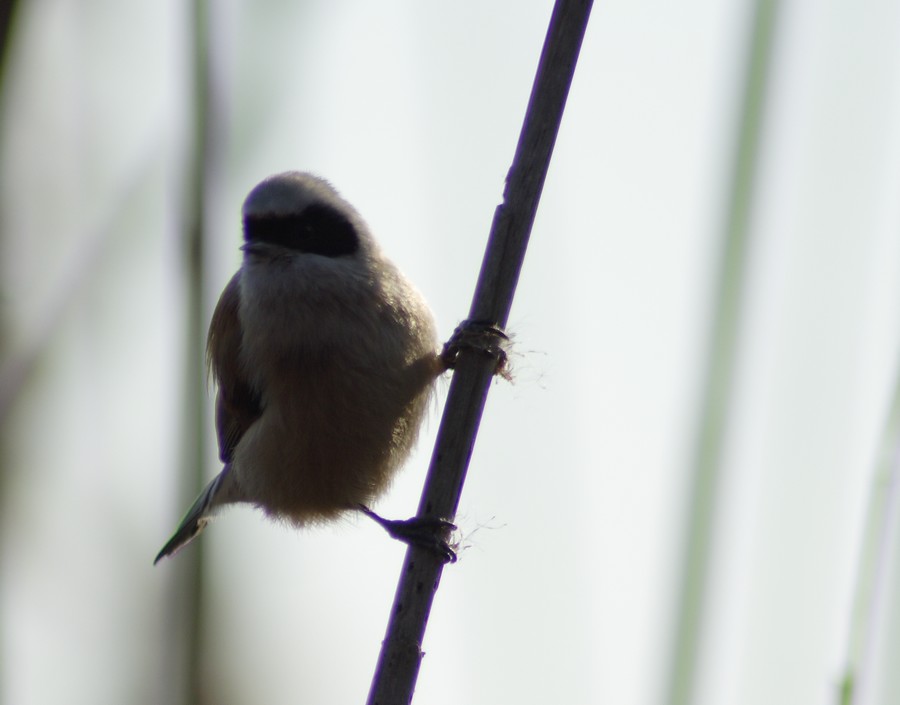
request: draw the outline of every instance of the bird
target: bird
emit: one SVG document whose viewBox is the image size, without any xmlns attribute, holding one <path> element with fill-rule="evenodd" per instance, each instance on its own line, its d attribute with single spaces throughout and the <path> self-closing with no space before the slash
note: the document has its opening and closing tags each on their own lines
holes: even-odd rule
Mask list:
<svg viewBox="0 0 900 705">
<path fill-rule="evenodd" d="M 367 506 L 383 494 L 414 446 L 438 377 L 449 367 L 440 347 L 433 315 L 422 295 L 384 254 L 360 214 L 325 180 L 310 173 L 291 171 L 268 177 L 251 190 L 242 207 L 243 233 L 242 264 L 224 288 L 212 315 L 207 340 L 207 369 L 216 386 L 215 421 L 221 472 L 203 489 L 153 563 L 172 555 L 195 538 L 222 507 L 240 502 L 256 506 L 268 516 L 301 527 L 330 521 L 352 510 L 362 509 L 392 533 L 402 534 L 407 522 L 383 520 Z M 431 529 L 440 531 L 452 525 L 439 520 Z"/>
</svg>

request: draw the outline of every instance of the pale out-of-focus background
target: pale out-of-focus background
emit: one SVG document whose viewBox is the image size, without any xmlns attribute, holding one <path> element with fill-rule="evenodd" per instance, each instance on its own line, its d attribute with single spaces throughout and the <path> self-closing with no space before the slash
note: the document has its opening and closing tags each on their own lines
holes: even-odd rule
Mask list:
<svg viewBox="0 0 900 705">
<path fill-rule="evenodd" d="M 758 3 L 772 33 L 760 41 L 754 2 L 612 2 L 595 6 L 513 310 L 515 383 L 493 385 L 458 519 L 467 547 L 444 575 L 427 635 L 416 703 L 784 704 L 896 702 L 900 615 L 895 394 L 900 328 L 900 5 L 876 0 Z M 153 568 L 151 561 L 187 506 L 185 449 L 195 436 L 185 400 L 205 383 L 196 370 L 204 331 L 189 329 L 187 235 L 198 44 L 189 2 L 19 2 L 0 83 L 0 366 L 2 547 L 0 696 L 4 705 L 190 703 L 191 648 L 184 638 L 184 574 L 203 564 L 202 618 L 193 679 L 207 703 L 362 703 L 367 693 L 404 551 L 364 518 L 301 533 L 267 522 L 251 509 L 230 509 L 189 549 Z M 551 9 L 550 1 L 229 2 L 210 3 L 208 61 L 212 78 L 207 119 L 206 240 L 203 326 L 219 292 L 239 262 L 239 208 L 248 190 L 266 175 L 296 167 L 326 176 L 362 212 L 386 249 L 429 298 L 445 337 L 467 312 L 491 217 L 502 191 Z M 399 518 L 413 513 L 440 415 L 443 392 L 417 452 L 378 511 Z M 769 64 L 759 85 L 748 84 L 750 56 Z M 735 203 L 745 238 L 735 238 Z M 753 178 L 735 180 L 738 164 Z"/>
</svg>

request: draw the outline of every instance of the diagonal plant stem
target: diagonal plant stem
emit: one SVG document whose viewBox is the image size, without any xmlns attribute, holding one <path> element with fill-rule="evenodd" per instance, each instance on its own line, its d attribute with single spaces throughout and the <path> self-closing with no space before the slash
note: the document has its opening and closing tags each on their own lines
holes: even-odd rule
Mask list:
<svg viewBox="0 0 900 705">
<path fill-rule="evenodd" d="M 870 702 L 870 693 L 876 689 L 876 651 L 880 636 L 890 628 L 889 606 L 891 599 L 891 562 L 897 554 L 898 532 L 900 525 L 900 374 L 894 384 L 893 397 L 879 444 L 879 453 L 876 460 L 856 574 L 852 609 L 850 615 L 846 660 L 841 686 L 840 705 Z"/>
<path fill-rule="evenodd" d="M 592 0 L 556 0 L 523 124 L 501 203 L 496 210 L 470 311 L 469 320 L 492 323 L 502 328 L 506 324 L 562 116 L 592 6 Z M 459 354 L 418 511 L 419 518 L 454 518 L 492 376 L 496 369 L 496 358 L 464 347 Z M 421 646 L 431 607 L 444 568 L 440 558 L 414 545 L 407 551 L 387 629 L 368 698 L 369 705 L 407 705 L 411 701 L 422 656 Z"/>
<path fill-rule="evenodd" d="M 64 318 L 103 265 L 103 256 L 109 244 L 119 233 L 125 213 L 146 187 L 157 164 L 155 156 L 159 148 L 154 142 L 133 164 L 129 171 L 120 181 L 114 196 L 108 199 L 111 205 L 97 222 L 89 224 L 85 229 L 65 234 L 81 244 L 75 254 L 67 261 L 63 272 L 56 280 L 50 293 L 46 297 L 46 304 L 32 316 L 36 322 L 30 332 L 26 332 L 21 341 L 11 346 L 8 340 L 0 338 L 0 428 L 4 427 L 8 416 L 12 413 L 39 365 L 54 336 L 58 334 Z"/>
</svg>

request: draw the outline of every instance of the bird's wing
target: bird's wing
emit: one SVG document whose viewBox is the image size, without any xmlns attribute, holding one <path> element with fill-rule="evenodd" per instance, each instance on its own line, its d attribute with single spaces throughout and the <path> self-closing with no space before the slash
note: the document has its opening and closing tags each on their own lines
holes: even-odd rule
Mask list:
<svg viewBox="0 0 900 705">
<path fill-rule="evenodd" d="M 218 386 L 216 405 L 216 426 L 220 459 L 227 464 L 232 460 L 234 449 L 247 429 L 258 419 L 262 412 L 260 399 L 247 380 L 239 361 L 242 334 L 239 316 L 240 293 L 238 272 L 230 281 L 222 293 L 212 317 L 207 343 L 207 358 L 208 368 Z"/>
</svg>

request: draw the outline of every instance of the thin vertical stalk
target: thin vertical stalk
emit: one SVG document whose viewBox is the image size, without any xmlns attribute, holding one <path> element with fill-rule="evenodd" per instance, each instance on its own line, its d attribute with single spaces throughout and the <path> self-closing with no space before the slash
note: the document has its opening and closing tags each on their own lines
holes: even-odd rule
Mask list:
<svg viewBox="0 0 900 705">
<path fill-rule="evenodd" d="M 204 440 L 208 421 L 205 404 L 204 336 L 205 244 L 205 196 L 210 153 L 208 124 L 210 80 L 209 53 L 209 13 L 207 0 L 194 0 L 191 5 L 190 23 L 193 31 L 193 67 L 190 94 L 192 126 L 191 152 L 186 166 L 188 175 L 183 223 L 183 257 L 186 289 L 185 348 L 183 352 L 181 470 L 178 474 L 184 481 L 177 504 L 182 507 L 195 497 L 205 483 L 205 474 L 208 458 Z M 171 596 L 178 606 L 173 611 L 176 648 L 167 656 L 181 662 L 168 672 L 182 673 L 184 677 L 174 696 L 187 705 L 200 705 L 208 701 L 209 694 L 202 675 L 203 598 L 205 578 L 204 543 L 198 541 L 196 560 L 179 562 L 175 569 Z"/>
<path fill-rule="evenodd" d="M 554 7 L 527 110 L 501 203 L 496 210 L 469 315 L 471 320 L 505 326 L 511 305 L 592 5 L 591 0 L 558 0 Z M 418 517 L 454 518 L 490 383 L 496 368 L 496 358 L 463 348 L 454 373 L 418 511 Z M 411 701 L 422 657 L 421 647 L 429 614 L 442 574 L 443 564 L 439 558 L 413 545 L 407 551 L 385 637 L 368 699 L 369 705 L 406 705 Z"/>
<path fill-rule="evenodd" d="M 706 380 L 700 405 L 684 541 L 681 582 L 678 600 L 669 679 L 663 701 L 675 705 L 686 705 L 694 701 L 698 667 L 698 656 L 704 624 L 704 607 L 709 578 L 712 526 L 719 493 L 722 454 L 730 420 L 743 300 L 745 291 L 745 266 L 750 248 L 750 220 L 756 193 L 758 161 L 779 0 L 757 0 L 751 34 L 728 208 L 726 216 L 711 330 Z"/>
<path fill-rule="evenodd" d="M 6 78 L 8 71 L 7 63 L 10 53 L 9 48 L 13 25 L 12 21 L 16 5 L 15 0 L 0 0 L 0 129 L 4 128 L 5 106 L 8 95 Z M 9 480 L 10 452 L 7 443 L 6 434 L 0 430 L 0 507 L 6 507 L 7 488 Z M 0 372 L 4 371 L 6 367 L 5 363 L 9 353 L 9 343 L 6 316 L 0 318 L 0 362 Z M 3 379 L 0 375 L 0 422 L 3 416 Z M 0 632 L 5 633 L 6 623 L 0 623 Z M 6 580 L 1 580 L 0 585 L 0 591 L 6 587 Z M 0 666 L 0 679 L 6 672 L 5 667 Z M 0 423 L 0 429 L 6 428 Z M 0 593 L 4 598 L 6 594 Z"/>
</svg>

